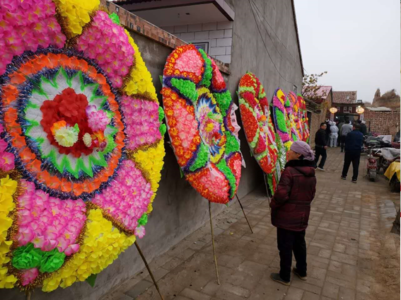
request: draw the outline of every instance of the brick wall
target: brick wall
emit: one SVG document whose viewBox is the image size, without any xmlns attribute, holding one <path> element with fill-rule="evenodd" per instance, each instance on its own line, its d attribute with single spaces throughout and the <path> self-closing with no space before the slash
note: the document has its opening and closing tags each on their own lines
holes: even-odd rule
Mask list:
<svg viewBox="0 0 401 300">
<path fill-rule="evenodd" d="M 184 41 L 190 43 L 209 42 L 209 49 L 208 54 L 212 57 L 217 59 L 225 63 L 231 63 L 231 54 L 233 31 L 232 27 L 234 22 L 226 22 L 212 23 L 189 25 L 179 26 L 163 27 L 163 29 L 173 34 Z"/>
<path fill-rule="evenodd" d="M 365 110 L 364 115 L 364 119 L 369 130 L 369 125 L 371 132 L 381 134 L 390 134 L 394 136 L 399 129 L 400 119 L 400 111 L 382 112 L 377 112 L 373 111 Z"/>
</svg>

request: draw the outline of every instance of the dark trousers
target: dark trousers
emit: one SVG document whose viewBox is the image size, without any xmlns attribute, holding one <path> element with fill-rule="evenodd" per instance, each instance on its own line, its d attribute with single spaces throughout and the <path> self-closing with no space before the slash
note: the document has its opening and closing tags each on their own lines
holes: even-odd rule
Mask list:
<svg viewBox="0 0 401 300">
<path fill-rule="evenodd" d="M 343 152 L 345 147 L 345 144 L 346 136 L 341 136 L 340 138 L 340 142 L 341 152 Z"/>
<path fill-rule="evenodd" d="M 306 256 L 305 230 L 300 232 L 286 230 L 281 228 L 277 228 L 277 240 L 278 248 L 280 256 L 280 277 L 285 281 L 290 281 L 291 268 L 292 264 L 292 253 L 293 251 L 296 261 L 296 268 L 300 276 L 306 276 L 307 267 Z"/>
<path fill-rule="evenodd" d="M 344 164 L 342 173 L 342 177 L 346 177 L 351 163 L 352 163 L 353 167 L 353 175 L 352 180 L 357 180 L 358 176 L 360 160 L 361 153 L 359 152 L 345 152 Z"/>
<path fill-rule="evenodd" d="M 317 146 L 316 145 L 315 152 L 315 165 L 321 168 L 324 168 L 324 165 L 327 158 L 327 153 L 326 149 L 323 148 L 325 147 Z M 322 158 L 319 165 L 318 164 L 320 156 L 322 156 Z"/>
</svg>

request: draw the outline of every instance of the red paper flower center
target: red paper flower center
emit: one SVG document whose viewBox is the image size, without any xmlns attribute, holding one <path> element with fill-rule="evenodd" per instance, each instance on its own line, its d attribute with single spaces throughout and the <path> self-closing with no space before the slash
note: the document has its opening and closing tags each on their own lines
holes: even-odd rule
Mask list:
<svg viewBox="0 0 401 300">
<path fill-rule="evenodd" d="M 83 154 L 87 155 L 91 154 L 93 150 L 90 148 L 86 147 L 82 139 L 83 135 L 86 133 L 92 134 L 92 130 L 88 127 L 88 120 L 86 112 L 86 108 L 88 105 L 88 101 L 86 96 L 82 94 L 76 94 L 72 88 L 66 88 L 52 100 L 45 100 L 40 108 L 43 114 L 43 117 L 40 123 L 47 135 L 47 137 L 51 144 L 57 147 L 62 154 L 71 154 L 76 157 L 79 157 Z M 64 147 L 59 145 L 55 139 L 51 131 L 51 128 L 54 123 L 63 120 L 71 127 L 78 123 L 79 131 L 78 141 L 71 147 Z"/>
</svg>

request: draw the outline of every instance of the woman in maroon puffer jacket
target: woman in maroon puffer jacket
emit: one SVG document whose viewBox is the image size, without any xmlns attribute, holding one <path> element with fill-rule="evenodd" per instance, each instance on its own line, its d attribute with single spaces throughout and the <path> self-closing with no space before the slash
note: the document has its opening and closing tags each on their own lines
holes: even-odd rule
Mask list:
<svg viewBox="0 0 401 300">
<path fill-rule="evenodd" d="M 270 204 L 272 225 L 277 227 L 277 241 L 280 254 L 280 273 L 272 273 L 270 278 L 285 285 L 290 285 L 290 277 L 292 261 L 292 253 L 293 251 L 297 264 L 293 271 L 300 279 L 307 280 L 307 272 L 305 233 L 308 223 L 310 211 L 310 205 L 315 195 L 316 183 L 314 159 L 314 155 L 309 145 L 304 142 L 298 141 L 293 143 L 287 155 L 287 163 L 274 196 Z"/>
</svg>

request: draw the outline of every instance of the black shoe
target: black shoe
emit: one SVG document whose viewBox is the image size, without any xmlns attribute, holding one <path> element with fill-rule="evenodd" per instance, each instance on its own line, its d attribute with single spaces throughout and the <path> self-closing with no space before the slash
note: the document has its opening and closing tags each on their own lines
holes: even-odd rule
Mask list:
<svg viewBox="0 0 401 300">
<path fill-rule="evenodd" d="M 353 183 L 355 183 L 356 185 L 357 182 L 358 181 L 353 179 L 352 182 Z"/>
<path fill-rule="evenodd" d="M 301 276 L 296 268 L 293 268 L 293 273 L 300 279 L 304 281 L 308 280 L 307 279 L 307 276 L 305 275 L 306 276 Z"/>
<path fill-rule="evenodd" d="M 270 278 L 274 281 L 282 284 L 288 286 L 290 285 L 290 281 L 284 281 L 280 276 L 278 273 L 271 273 L 271 274 Z"/>
<path fill-rule="evenodd" d="M 342 181 L 343 180 L 346 180 L 346 177 L 341 176 Z"/>
</svg>

